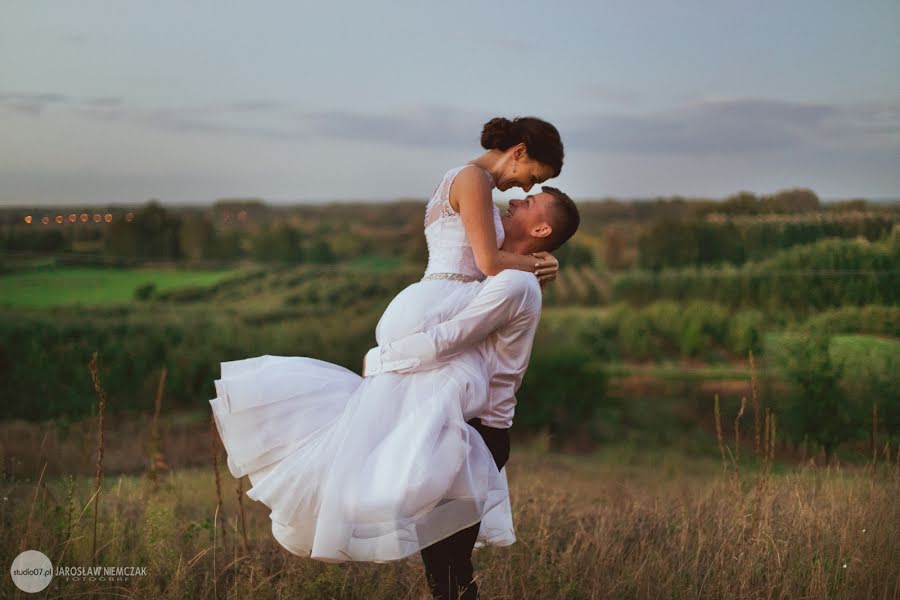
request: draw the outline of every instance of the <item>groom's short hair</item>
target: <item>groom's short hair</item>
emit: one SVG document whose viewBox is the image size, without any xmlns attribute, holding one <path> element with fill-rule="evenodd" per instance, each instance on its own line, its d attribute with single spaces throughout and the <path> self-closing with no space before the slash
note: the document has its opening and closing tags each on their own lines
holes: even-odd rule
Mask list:
<svg viewBox="0 0 900 600">
<path fill-rule="evenodd" d="M 580 214 L 575 204 L 569 196 L 557 188 L 542 185 L 541 191 L 549 194 L 554 198 L 549 207 L 552 222 L 550 224 L 553 232 L 546 238 L 543 251 L 552 252 L 567 242 L 577 230 L 580 224 Z"/>
</svg>

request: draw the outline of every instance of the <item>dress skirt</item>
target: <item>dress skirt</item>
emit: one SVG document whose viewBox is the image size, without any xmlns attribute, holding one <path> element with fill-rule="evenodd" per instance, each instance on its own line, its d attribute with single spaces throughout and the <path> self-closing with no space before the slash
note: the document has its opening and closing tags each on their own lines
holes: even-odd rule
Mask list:
<svg viewBox="0 0 900 600">
<path fill-rule="evenodd" d="M 252 485 L 247 496 L 269 507 L 274 538 L 293 554 L 330 562 L 355 561 L 383 562 L 404 558 L 481 520 L 477 544 L 508 545 L 515 541 L 505 468 L 499 471 L 481 435 L 465 421 L 481 415 L 487 406 L 489 374 L 482 346 L 474 346 L 436 368 L 405 374 L 390 372 L 364 378 L 347 368 L 310 357 L 266 355 L 221 363 L 221 377 L 215 381 L 216 398 L 210 401 L 216 425 L 226 451 L 228 469 L 235 478 L 247 475 Z M 483 283 L 428 279 L 405 288 L 390 304 L 376 327 L 376 341 L 381 345 L 450 318 L 467 304 Z"/>
</svg>

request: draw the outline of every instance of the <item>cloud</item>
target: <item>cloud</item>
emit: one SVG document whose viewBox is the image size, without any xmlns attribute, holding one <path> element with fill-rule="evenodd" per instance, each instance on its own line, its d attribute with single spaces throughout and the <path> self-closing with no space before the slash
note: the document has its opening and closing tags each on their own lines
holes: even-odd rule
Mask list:
<svg viewBox="0 0 900 600">
<path fill-rule="evenodd" d="M 297 114 L 298 119 L 308 131 L 322 137 L 410 146 L 437 147 L 464 147 L 478 141 L 482 126 L 490 117 L 443 106 L 425 105 L 412 105 L 381 115 L 376 115 L 336 111 Z"/>
<path fill-rule="evenodd" d="M 666 111 L 629 115 L 604 112 L 554 119 L 568 147 L 584 151 L 700 155 L 753 153 L 803 149 L 882 149 L 895 152 L 900 148 L 900 101 L 846 105 L 761 98 L 706 97 Z M 443 105 L 413 104 L 379 114 L 338 110 L 307 111 L 264 99 L 236 101 L 189 107 L 157 108 L 132 105 L 118 95 L 77 99 L 60 93 L 0 93 L 0 107 L 37 117 L 49 107 L 63 107 L 83 117 L 104 122 L 125 121 L 168 132 L 243 136 L 292 142 L 310 139 L 332 139 L 426 148 L 464 148 L 478 142 L 480 129 L 492 114 L 466 111 Z"/>
<path fill-rule="evenodd" d="M 384 114 L 372 114 L 344 111 L 302 111 L 268 100 L 246 100 L 191 107 L 157 108 L 130 105 L 122 97 L 94 97 L 82 99 L 71 98 L 61 94 L 33 94 L 12 93 L 0 95 L 0 107 L 18 111 L 26 110 L 37 115 L 52 102 L 63 106 L 76 115 L 101 122 L 135 122 L 152 129 L 178 133 L 199 133 L 237 135 L 288 141 L 323 138 L 412 146 L 441 147 L 467 146 L 478 140 L 481 126 L 489 117 L 442 106 L 428 105 L 403 106 Z"/>
<path fill-rule="evenodd" d="M 65 95 L 56 93 L 0 93 L 0 106 L 3 106 L 15 112 L 32 116 L 39 116 L 48 105 L 55 104 L 67 103 L 68 99 Z"/>
<path fill-rule="evenodd" d="M 281 104 L 275 102 L 263 100 L 247 100 L 228 103 L 222 106 L 225 110 L 252 112 L 268 112 L 282 108 Z"/>
<path fill-rule="evenodd" d="M 84 103 L 86 106 L 103 108 L 121 106 L 125 104 L 125 99 L 120 96 L 102 96 L 98 97 L 85 98 Z"/>
<path fill-rule="evenodd" d="M 753 152 L 866 143 L 900 145 L 896 135 L 900 122 L 900 104 L 866 105 L 839 105 L 750 98 L 704 98 L 673 110 L 646 115 L 587 115 L 568 122 L 567 143 L 585 150 L 618 152 L 711 154 L 718 153 Z M 882 136 L 894 136 L 887 140 Z"/>
<path fill-rule="evenodd" d="M 156 108 L 130 105 L 115 96 L 71 103 L 69 107 L 72 112 L 88 119 L 107 122 L 129 122 L 141 124 L 150 129 L 178 133 L 196 133 L 236 135 L 275 139 L 298 139 L 309 137 L 306 133 L 285 125 L 287 117 L 279 104 L 261 100 L 241 101 L 194 107 Z M 266 120 L 271 121 L 269 125 L 264 124 Z M 261 125 L 259 119 L 264 121 Z"/>
</svg>

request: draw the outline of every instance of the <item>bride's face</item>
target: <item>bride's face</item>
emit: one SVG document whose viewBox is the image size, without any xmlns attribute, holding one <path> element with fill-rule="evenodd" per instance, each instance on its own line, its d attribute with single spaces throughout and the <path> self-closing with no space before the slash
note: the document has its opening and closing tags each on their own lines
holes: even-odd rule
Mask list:
<svg viewBox="0 0 900 600">
<path fill-rule="evenodd" d="M 549 166 L 535 160 L 528 156 L 526 146 L 521 143 L 508 150 L 509 156 L 497 186 L 498 191 L 505 191 L 514 187 L 522 188 L 526 193 L 530 191 L 533 185 L 542 183 L 553 176 L 553 169 Z"/>
</svg>

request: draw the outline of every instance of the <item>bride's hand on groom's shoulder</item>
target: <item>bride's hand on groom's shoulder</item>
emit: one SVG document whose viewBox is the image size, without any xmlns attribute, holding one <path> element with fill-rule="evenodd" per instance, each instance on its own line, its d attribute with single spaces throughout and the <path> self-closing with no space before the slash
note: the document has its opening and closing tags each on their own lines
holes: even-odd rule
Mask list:
<svg viewBox="0 0 900 600">
<path fill-rule="evenodd" d="M 537 266 L 534 274 L 537 276 L 542 288 L 548 283 L 556 279 L 559 267 L 557 259 L 551 254 L 547 252 L 542 251 L 530 254 L 538 260 Z"/>
</svg>

